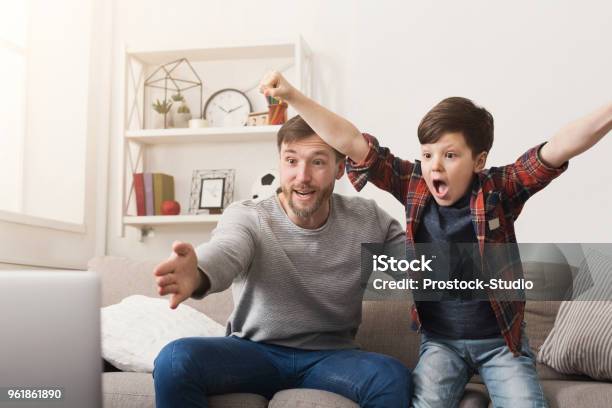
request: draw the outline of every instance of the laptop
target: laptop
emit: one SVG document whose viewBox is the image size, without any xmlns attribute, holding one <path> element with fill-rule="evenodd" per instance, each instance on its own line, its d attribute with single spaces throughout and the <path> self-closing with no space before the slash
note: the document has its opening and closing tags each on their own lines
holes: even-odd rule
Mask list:
<svg viewBox="0 0 612 408">
<path fill-rule="evenodd" d="M 101 388 L 102 368 L 100 337 L 100 282 L 96 273 L 84 271 L 29 271 L 25 270 L 11 271 L 0 271 L 0 407 L 62 407 L 78 408 L 102 406 Z"/>
</svg>

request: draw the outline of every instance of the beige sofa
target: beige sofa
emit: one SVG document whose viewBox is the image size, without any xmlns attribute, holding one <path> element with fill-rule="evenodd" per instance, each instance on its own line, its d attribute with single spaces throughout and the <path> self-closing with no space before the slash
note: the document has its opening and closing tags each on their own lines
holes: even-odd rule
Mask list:
<svg viewBox="0 0 612 408">
<path fill-rule="evenodd" d="M 412 369 L 418 359 L 419 335 L 410 330 L 409 301 L 366 301 L 363 305 L 363 322 L 357 336 L 359 342 L 364 349 L 394 356 Z M 104 306 L 111 305 L 130 295 L 135 294 L 157 297 L 152 271 L 157 262 L 153 261 L 140 262 L 118 257 L 101 257 L 90 260 L 89 269 L 101 274 Z M 612 407 L 612 383 L 596 382 L 585 377 L 564 375 L 556 372 L 550 367 L 538 365 L 538 372 L 547 398 L 551 407 Z M 339 408 L 358 407 L 355 403 L 335 394 L 314 390 L 295 390 L 280 391 L 269 401 L 260 396 L 251 394 L 233 394 L 210 397 L 209 401 L 212 408 L 248 408 L 262 407 Z M 155 407 L 152 374 L 120 372 L 104 372 L 103 377 L 104 406 L 108 408 L 129 407 Z M 553 325 L 560 302 L 528 302 L 526 311 L 527 331 L 533 349 L 536 354 Z M 188 304 L 201 311 L 220 323 L 224 324 L 233 307 L 230 290 L 207 297 L 201 301 L 188 300 Z M 466 389 L 460 407 L 486 407 L 491 406 L 486 390 L 478 376 L 474 376 Z M 534 262 L 524 263 L 526 276 L 567 273 L 559 265 Z"/>
</svg>

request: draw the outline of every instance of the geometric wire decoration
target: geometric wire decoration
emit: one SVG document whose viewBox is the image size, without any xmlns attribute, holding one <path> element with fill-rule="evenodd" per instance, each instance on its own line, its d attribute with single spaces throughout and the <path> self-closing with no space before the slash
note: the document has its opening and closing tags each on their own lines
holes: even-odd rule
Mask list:
<svg viewBox="0 0 612 408">
<path fill-rule="evenodd" d="M 201 120 L 203 96 L 202 82 L 199 76 L 190 63 L 185 57 L 177 60 L 164 64 L 159 67 L 145 80 L 144 84 L 145 88 L 155 88 L 164 90 L 164 101 L 168 101 L 168 90 L 171 89 L 178 93 L 193 88 L 199 87 L 200 93 L 200 106 L 199 111 Z M 177 68 L 185 65 L 189 68 L 189 72 L 193 75 L 194 79 L 180 78 L 178 74 Z M 146 123 L 145 119 L 146 105 L 146 92 L 143 92 L 143 123 Z M 164 113 L 164 128 L 166 125 L 166 119 L 167 113 Z"/>
</svg>

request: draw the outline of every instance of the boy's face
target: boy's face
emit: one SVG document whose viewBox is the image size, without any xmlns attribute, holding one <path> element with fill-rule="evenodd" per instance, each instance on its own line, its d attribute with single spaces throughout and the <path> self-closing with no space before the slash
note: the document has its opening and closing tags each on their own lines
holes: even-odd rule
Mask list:
<svg viewBox="0 0 612 408">
<path fill-rule="evenodd" d="M 450 132 L 444 134 L 436 143 L 421 144 L 421 164 L 423 176 L 429 189 L 437 203 L 441 206 L 449 206 L 455 203 L 467 193 L 470 188 L 473 175 L 484 168 L 487 153 L 483 152 L 474 157 L 461 132 Z"/>
</svg>

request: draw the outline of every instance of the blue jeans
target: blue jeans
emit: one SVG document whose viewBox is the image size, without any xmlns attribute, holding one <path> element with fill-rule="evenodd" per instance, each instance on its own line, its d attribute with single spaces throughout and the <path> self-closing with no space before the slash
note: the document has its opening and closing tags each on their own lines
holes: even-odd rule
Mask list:
<svg viewBox="0 0 612 408">
<path fill-rule="evenodd" d="M 230 393 L 255 393 L 270 399 L 278 391 L 290 388 L 306 388 L 324 390 L 341 395 L 358 403 L 361 407 L 406 408 L 410 400 L 410 381 L 409 370 L 396 359 L 384 355 L 352 349 L 344 350 L 304 350 L 255 342 L 234 337 L 201 338 L 192 337 L 176 340 L 165 346 L 155 360 L 153 373 L 157 408 L 172 407 L 208 407 L 206 396 Z"/>
<path fill-rule="evenodd" d="M 533 408 L 548 407 L 536 372 L 534 355 L 530 350 L 527 336 L 522 332 L 522 354 L 515 358 L 501 336 L 487 339 L 467 340 L 450 339 L 425 333 L 422 334 L 419 361 L 413 373 L 414 394 L 412 402 L 413 408 L 436 407 L 457 407 L 464 392 L 465 386 L 474 373 L 479 372 L 495 408 Z"/>
</svg>

